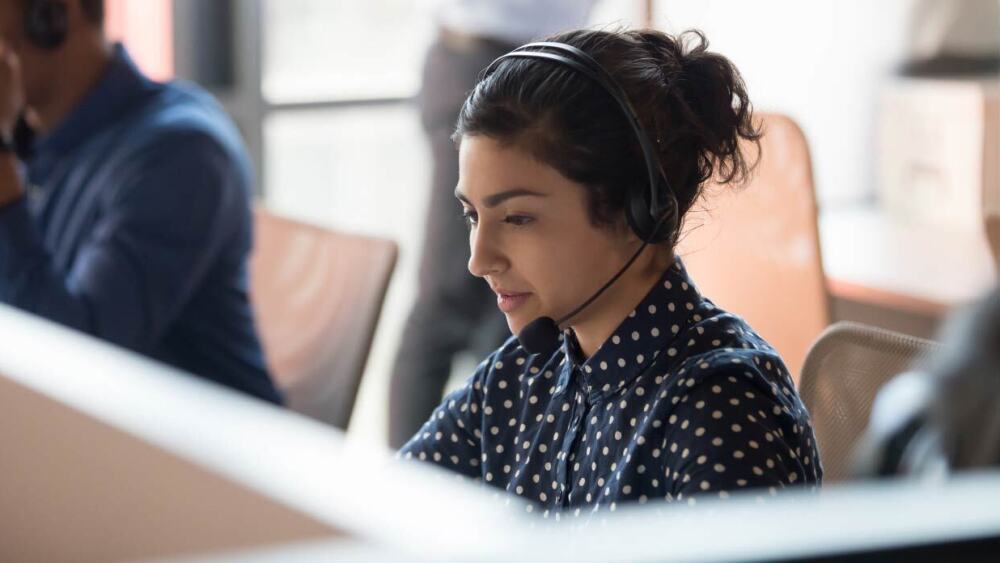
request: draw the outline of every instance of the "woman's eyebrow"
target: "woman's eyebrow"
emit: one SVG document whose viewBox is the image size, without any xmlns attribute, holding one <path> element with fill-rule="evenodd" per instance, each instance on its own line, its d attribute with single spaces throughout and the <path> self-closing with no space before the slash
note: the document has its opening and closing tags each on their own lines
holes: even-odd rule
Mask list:
<svg viewBox="0 0 1000 563">
<path fill-rule="evenodd" d="M 484 200 L 484 206 L 487 208 L 493 208 L 510 199 L 518 197 L 524 197 L 528 196 L 535 197 L 547 197 L 547 195 L 536 191 L 525 188 L 515 188 L 487 196 Z M 465 195 L 456 189 L 454 196 L 460 200 L 470 205 L 472 204 Z"/>
</svg>

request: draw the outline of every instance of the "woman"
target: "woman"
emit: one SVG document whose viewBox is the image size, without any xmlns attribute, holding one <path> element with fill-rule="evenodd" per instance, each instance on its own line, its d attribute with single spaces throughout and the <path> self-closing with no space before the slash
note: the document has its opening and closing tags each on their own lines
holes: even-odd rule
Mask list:
<svg viewBox="0 0 1000 563">
<path fill-rule="evenodd" d="M 430 461 L 533 501 L 527 507 L 549 512 L 613 509 L 621 502 L 657 499 L 694 503 L 696 495 L 728 496 L 731 492 L 756 487 L 767 493 L 795 484 L 818 485 L 822 474 L 808 415 L 778 354 L 743 321 L 701 296 L 674 252 L 682 218 L 699 196 L 704 182 L 740 183 L 751 167 L 740 146 L 759 139 L 742 79 L 728 60 L 709 51 L 700 31 L 675 38 L 656 31 L 572 31 L 495 60 L 465 103 L 455 135 L 460 154 L 458 196 L 470 228 L 470 272 L 488 281 L 513 333 L 518 334 L 484 361 L 463 388 L 449 395 L 420 431 L 400 451 L 404 457 Z M 554 347 L 544 350 L 546 316 L 564 329 Z"/>
</svg>

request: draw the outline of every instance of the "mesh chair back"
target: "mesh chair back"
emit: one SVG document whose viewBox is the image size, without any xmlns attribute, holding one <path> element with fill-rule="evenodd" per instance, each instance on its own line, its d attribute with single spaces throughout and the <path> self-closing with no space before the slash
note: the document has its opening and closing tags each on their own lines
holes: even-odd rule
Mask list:
<svg viewBox="0 0 1000 563">
<path fill-rule="evenodd" d="M 854 458 L 855 447 L 867 428 L 873 403 L 880 388 L 894 376 L 907 370 L 914 362 L 936 349 L 937 345 L 930 341 L 878 328 L 850 322 L 838 322 L 826 329 L 809 350 L 802 372 L 800 384 L 800 395 L 810 413 L 824 469 L 824 482 L 829 483 L 843 480 L 849 477 Z"/>
</svg>

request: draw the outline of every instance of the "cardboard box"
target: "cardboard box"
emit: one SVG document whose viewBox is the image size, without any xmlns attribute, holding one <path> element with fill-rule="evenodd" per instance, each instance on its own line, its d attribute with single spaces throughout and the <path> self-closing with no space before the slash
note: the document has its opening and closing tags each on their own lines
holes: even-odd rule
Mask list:
<svg viewBox="0 0 1000 563">
<path fill-rule="evenodd" d="M 899 220 L 943 229 L 984 231 L 984 218 L 991 215 L 1000 216 L 1000 78 L 984 79 L 929 79 L 897 78 L 885 86 L 881 96 L 877 123 L 878 135 L 876 162 L 878 194 L 885 212 Z"/>
</svg>

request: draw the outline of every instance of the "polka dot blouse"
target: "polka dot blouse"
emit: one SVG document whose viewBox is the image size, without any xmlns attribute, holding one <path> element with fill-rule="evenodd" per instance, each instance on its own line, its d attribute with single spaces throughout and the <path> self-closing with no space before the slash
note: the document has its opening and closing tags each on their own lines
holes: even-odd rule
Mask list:
<svg viewBox="0 0 1000 563">
<path fill-rule="evenodd" d="M 483 362 L 463 387 L 448 395 L 421 430 L 399 451 L 403 458 L 429 461 L 531 501 L 527 509 L 549 513 L 613 510 L 622 502 L 661 500 L 694 503 L 701 494 L 725 498 L 732 492 L 756 487 L 763 496 L 794 485 L 818 486 L 823 475 L 809 418 L 779 355 L 741 319 L 720 309 L 700 295 L 678 260 L 592 357 L 584 359 L 570 330 L 563 334 L 562 348 L 549 357 L 527 354 L 513 338 Z"/>
</svg>

